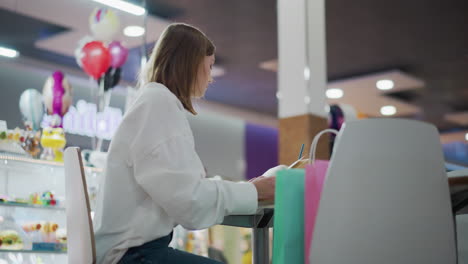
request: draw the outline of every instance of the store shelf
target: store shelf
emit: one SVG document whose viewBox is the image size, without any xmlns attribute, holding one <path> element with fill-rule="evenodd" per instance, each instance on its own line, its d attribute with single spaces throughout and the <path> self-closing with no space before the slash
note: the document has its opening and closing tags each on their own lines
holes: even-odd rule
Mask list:
<svg viewBox="0 0 468 264">
<path fill-rule="evenodd" d="M 63 167 L 63 163 L 62 163 L 51 161 L 42 160 L 30 158 L 18 155 L 16 155 L 8 153 L 0 152 L 0 160 L 3 160 L 4 164 L 8 164 L 8 161 L 19 162 L 21 162 L 29 164 L 33 164 L 50 166 L 55 167 Z M 103 170 L 102 168 L 98 168 L 85 166 L 85 170 L 88 170 L 92 172 L 102 172 Z"/>
<path fill-rule="evenodd" d="M 20 203 L 10 202 L 0 202 L 0 206 L 13 207 L 28 208 L 41 209 L 46 210 L 65 211 L 65 207 L 57 206 L 49 206 L 37 205 Z"/>
<path fill-rule="evenodd" d="M 67 254 L 67 252 L 65 251 L 55 251 L 37 250 L 6 250 L 0 249 L 0 254 L 3 253 L 23 253 L 40 254 Z"/>
</svg>

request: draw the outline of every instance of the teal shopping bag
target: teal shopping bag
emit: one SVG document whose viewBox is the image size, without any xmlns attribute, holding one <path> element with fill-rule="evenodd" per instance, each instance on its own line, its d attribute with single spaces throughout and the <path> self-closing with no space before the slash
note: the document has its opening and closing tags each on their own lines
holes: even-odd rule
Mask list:
<svg viewBox="0 0 468 264">
<path fill-rule="evenodd" d="M 289 169 L 278 172 L 276 177 L 275 198 L 274 226 L 273 231 L 273 264 L 287 264 L 304 263 L 304 188 L 305 174 L 304 169 Z"/>
</svg>

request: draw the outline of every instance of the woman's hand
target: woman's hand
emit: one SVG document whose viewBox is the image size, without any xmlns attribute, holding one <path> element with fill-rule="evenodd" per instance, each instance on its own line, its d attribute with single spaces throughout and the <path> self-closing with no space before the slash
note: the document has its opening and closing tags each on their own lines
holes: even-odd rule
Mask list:
<svg viewBox="0 0 468 264">
<path fill-rule="evenodd" d="M 275 194 L 275 181 L 276 177 L 274 176 L 267 177 L 263 176 L 259 176 L 261 177 L 254 178 L 250 180 L 255 186 L 257 190 L 258 197 L 258 201 L 270 200 L 274 200 Z"/>
</svg>

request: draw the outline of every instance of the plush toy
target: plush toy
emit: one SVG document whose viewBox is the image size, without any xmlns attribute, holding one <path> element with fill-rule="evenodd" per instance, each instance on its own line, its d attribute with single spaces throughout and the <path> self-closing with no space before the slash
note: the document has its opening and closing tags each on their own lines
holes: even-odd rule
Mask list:
<svg viewBox="0 0 468 264">
<path fill-rule="evenodd" d="M 43 133 L 41 139 L 41 144 L 44 149 L 40 159 L 51 160 L 58 162 L 63 162 L 63 149 L 66 145 L 66 141 L 64 131 L 62 128 L 52 128 L 48 127 L 43 129 Z"/>
</svg>

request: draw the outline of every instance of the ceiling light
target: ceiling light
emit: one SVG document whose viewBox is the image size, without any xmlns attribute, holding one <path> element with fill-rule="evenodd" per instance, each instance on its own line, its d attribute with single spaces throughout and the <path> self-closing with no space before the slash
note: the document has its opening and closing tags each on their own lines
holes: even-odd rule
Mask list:
<svg viewBox="0 0 468 264">
<path fill-rule="evenodd" d="M 224 68 L 216 66 L 213 66 L 211 71 L 211 75 L 213 78 L 218 77 L 225 75 L 225 71 Z"/>
<path fill-rule="evenodd" d="M 379 90 L 390 90 L 394 88 L 394 82 L 391 80 L 390 80 L 384 79 L 386 80 L 381 80 L 377 81 L 376 86 Z"/>
<path fill-rule="evenodd" d="M 114 8 L 139 16 L 144 15 L 146 12 L 145 8 L 125 1 L 119 0 L 92 0 L 94 1 Z"/>
<path fill-rule="evenodd" d="M 0 56 L 3 56 L 11 58 L 17 57 L 19 54 L 19 52 L 15 50 L 3 47 L 0 47 Z"/>
<path fill-rule="evenodd" d="M 343 97 L 344 93 L 342 89 L 336 88 L 331 88 L 327 90 L 326 93 L 327 98 L 332 99 L 337 99 Z"/>
<path fill-rule="evenodd" d="M 310 80 L 310 69 L 309 67 L 305 67 L 304 70 L 304 78 L 306 81 Z"/>
<path fill-rule="evenodd" d="M 397 113 L 395 112 L 397 112 L 395 107 L 390 105 L 386 106 L 384 106 L 380 109 L 380 113 L 385 116 L 391 116 L 395 114 Z"/>
<path fill-rule="evenodd" d="M 468 141 L 468 133 L 466 133 L 465 136 L 465 140 Z"/>
<path fill-rule="evenodd" d="M 128 26 L 124 28 L 124 34 L 129 37 L 137 37 L 141 36 L 145 33 L 145 29 L 143 27 L 139 26 Z"/>
</svg>

